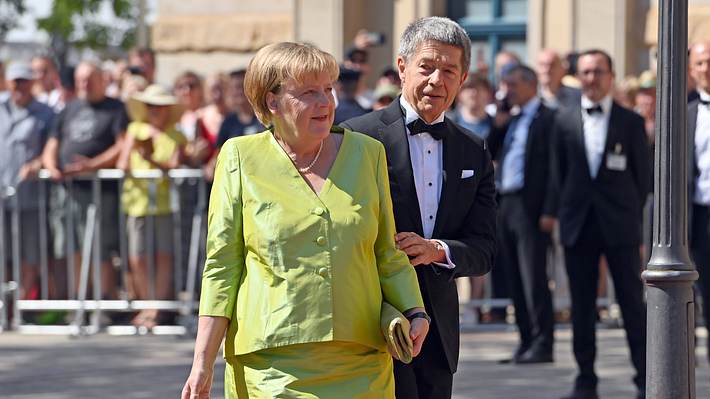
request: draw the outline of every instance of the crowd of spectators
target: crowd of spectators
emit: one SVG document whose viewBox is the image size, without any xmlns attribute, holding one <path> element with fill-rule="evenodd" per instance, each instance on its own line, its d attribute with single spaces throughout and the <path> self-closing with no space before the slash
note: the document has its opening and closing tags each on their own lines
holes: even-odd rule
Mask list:
<svg viewBox="0 0 710 399">
<path fill-rule="evenodd" d="M 29 62 L 15 61 L 0 65 L 0 157 L 3 163 L 0 173 L 0 187 L 19 187 L 21 221 L 22 297 L 37 299 L 39 278 L 37 250 L 37 183 L 33 180 L 42 167 L 48 170 L 54 183 L 48 193 L 48 224 L 51 248 L 51 297 L 60 298 L 73 295 L 65 287 L 77 287 L 87 207 L 93 202 L 91 183 L 78 177 L 105 168 L 120 168 L 127 171 L 144 169 L 201 168 L 207 181 L 211 181 L 219 149 L 230 138 L 264 131 L 244 95 L 244 68 L 203 77 L 189 69 L 179 74 L 169 89 L 155 84 L 156 60 L 151 49 L 132 49 L 125 58 L 103 62 L 83 61 L 75 66 L 59 68 L 51 55 L 38 55 Z M 115 257 L 118 253 L 118 234 L 128 234 L 129 269 L 125 289 L 132 299 L 167 299 L 175 296 L 172 288 L 173 258 L 170 191 L 167 180 L 158 181 L 154 204 L 148 205 L 148 182 L 128 178 L 121 186 L 115 181 L 102 182 L 99 220 L 105 226 L 115 226 L 120 205 L 128 219 L 125 233 L 113 228 L 101 229 L 102 293 L 107 300 L 120 297 Z M 335 123 L 382 108 L 396 100 L 400 91 L 400 74 L 393 66 L 375 66 L 370 63 L 370 51 L 382 38 L 361 30 L 345 55 L 334 90 L 337 105 Z M 492 74 L 483 60 L 477 61 L 462 87 L 449 117 L 485 140 L 496 124 L 497 115 L 520 112 L 507 95 L 505 75 L 523 62 L 516 54 L 504 50 L 495 57 Z M 537 72 L 538 96 L 545 106 L 553 110 L 581 100 L 574 53 L 564 56 L 546 48 L 539 53 L 532 68 Z M 614 92 L 615 101 L 643 116 L 648 142 L 654 144 L 656 76 L 647 70 L 637 77 L 618 78 Z M 510 297 L 504 269 L 499 268 L 489 276 L 471 279 L 472 297 Z M 156 287 L 148 287 L 145 234 L 155 235 Z M 151 327 L 159 320 L 156 311 L 138 313 L 132 323 Z M 505 312 L 487 309 L 473 309 L 481 321 L 504 319 Z M 647 260 L 650 243 L 650 198 L 645 217 L 643 256 Z M 74 283 L 66 284 L 67 261 L 74 270 Z M 5 223 L 6 248 L 10 249 L 10 222 Z M 8 201 L 4 220 L 9 221 L 14 206 Z M 146 216 L 154 217 L 151 232 L 146 225 Z M 605 277 L 602 271 L 600 289 L 603 294 Z"/>
</svg>

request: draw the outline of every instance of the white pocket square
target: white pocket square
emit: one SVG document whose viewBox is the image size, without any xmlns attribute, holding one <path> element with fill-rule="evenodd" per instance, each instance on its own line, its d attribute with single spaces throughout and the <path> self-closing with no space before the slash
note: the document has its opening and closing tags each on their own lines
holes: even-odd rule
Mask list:
<svg viewBox="0 0 710 399">
<path fill-rule="evenodd" d="M 474 176 L 474 170 L 462 170 L 461 177 L 461 179 L 466 179 Z"/>
</svg>

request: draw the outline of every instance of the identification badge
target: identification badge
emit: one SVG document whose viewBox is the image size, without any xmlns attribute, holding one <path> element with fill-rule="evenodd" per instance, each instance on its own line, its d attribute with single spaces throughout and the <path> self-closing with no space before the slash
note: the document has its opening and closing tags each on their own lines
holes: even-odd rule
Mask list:
<svg viewBox="0 0 710 399">
<path fill-rule="evenodd" d="M 622 146 L 618 142 L 615 146 L 614 153 L 607 154 L 606 165 L 607 169 L 611 170 L 620 171 L 625 171 L 627 166 L 627 159 L 626 155 L 622 154 Z"/>
</svg>

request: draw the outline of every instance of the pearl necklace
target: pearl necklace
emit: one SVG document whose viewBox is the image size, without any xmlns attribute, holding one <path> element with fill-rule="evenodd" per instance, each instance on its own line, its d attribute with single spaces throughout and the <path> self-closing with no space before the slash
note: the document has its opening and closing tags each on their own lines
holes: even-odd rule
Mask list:
<svg viewBox="0 0 710 399">
<path fill-rule="evenodd" d="M 297 169 L 299 173 L 308 173 L 318 160 L 320 156 L 324 146 L 324 143 L 325 139 L 321 140 L 320 144 L 319 149 L 312 161 L 307 166 L 299 168 L 297 164 L 296 163 L 295 157 L 293 157 L 287 152 L 286 152 L 292 162 Z M 285 151 L 285 148 L 283 148 L 283 144 L 281 144 L 282 147 Z"/>
</svg>

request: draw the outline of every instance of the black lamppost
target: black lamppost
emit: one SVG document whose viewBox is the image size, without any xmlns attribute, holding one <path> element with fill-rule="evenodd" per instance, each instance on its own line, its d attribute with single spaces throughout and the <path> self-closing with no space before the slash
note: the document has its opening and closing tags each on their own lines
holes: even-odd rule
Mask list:
<svg viewBox="0 0 710 399">
<path fill-rule="evenodd" d="M 695 399 L 694 332 L 694 300 L 692 286 L 698 275 L 689 257 L 688 247 L 688 144 L 686 128 L 687 97 L 686 90 L 687 58 L 687 0 L 660 0 L 659 5 L 658 62 L 657 115 L 655 158 L 653 243 L 652 256 L 643 277 L 648 287 L 647 296 L 648 321 L 647 340 L 647 381 L 646 396 L 650 399 Z"/>
</svg>

